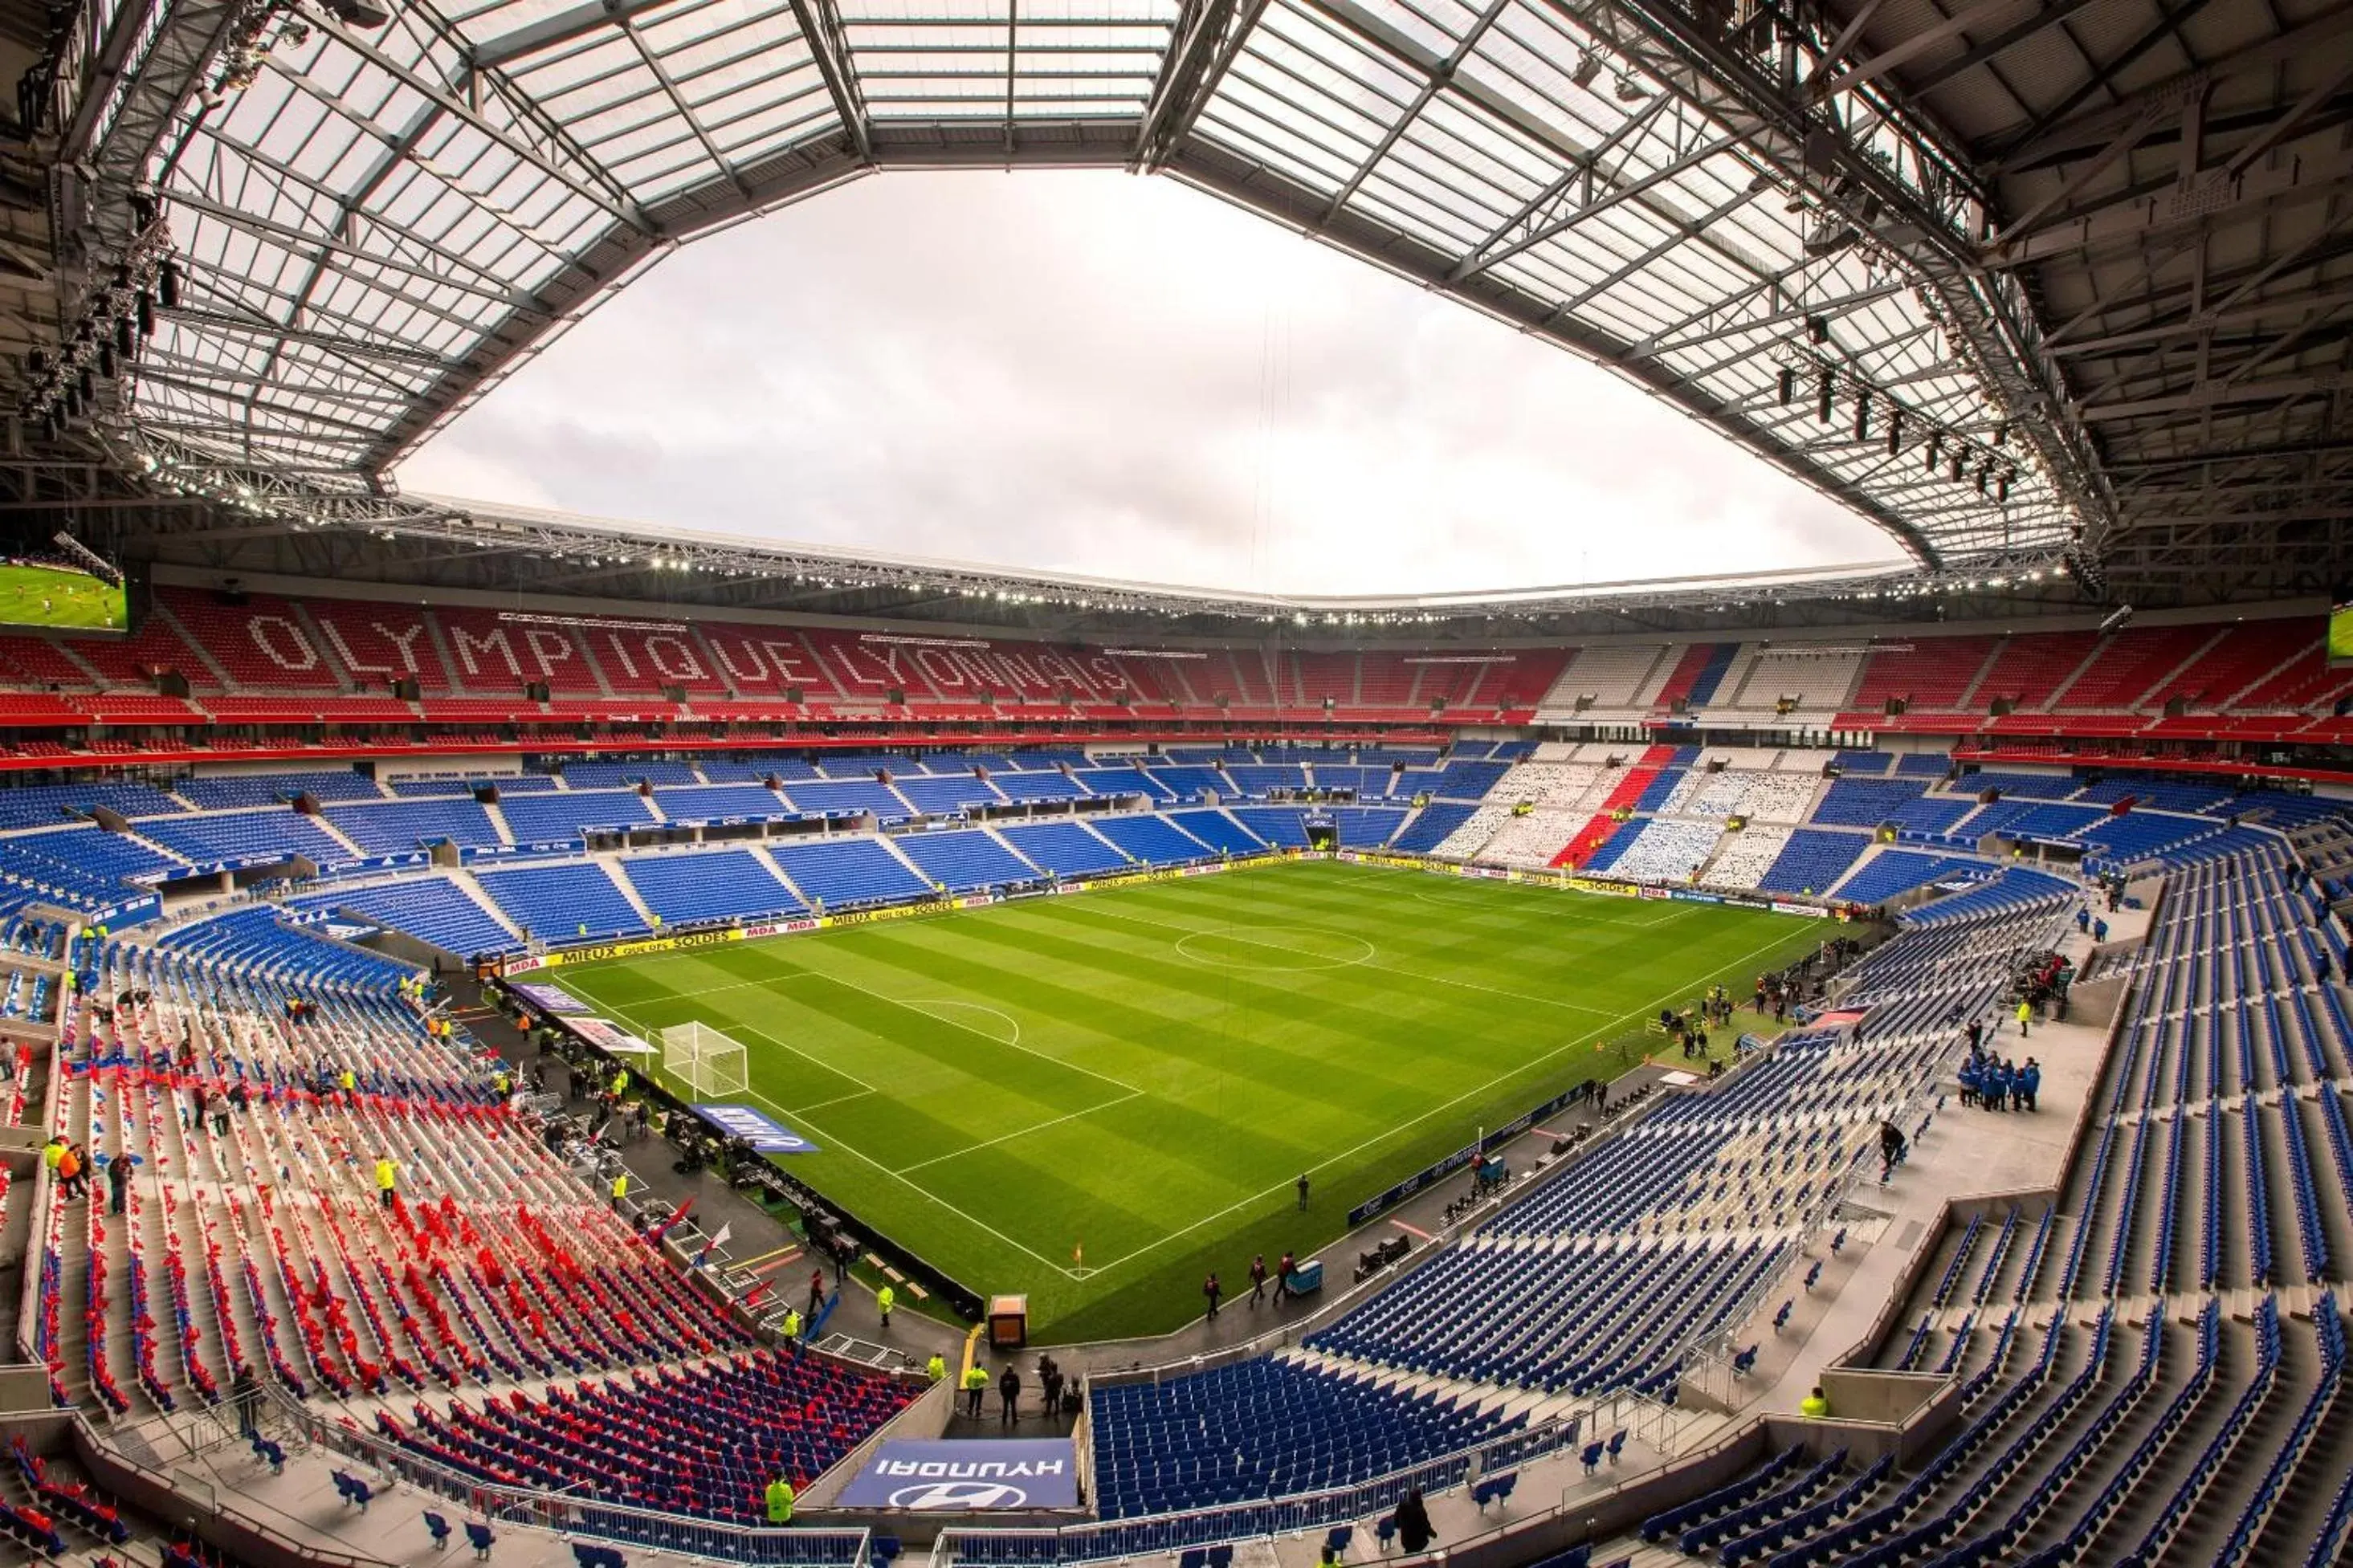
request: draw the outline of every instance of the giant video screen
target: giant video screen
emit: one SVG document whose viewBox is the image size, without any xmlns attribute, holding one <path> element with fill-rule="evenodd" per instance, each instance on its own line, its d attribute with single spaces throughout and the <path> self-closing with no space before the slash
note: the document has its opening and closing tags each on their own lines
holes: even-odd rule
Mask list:
<svg viewBox="0 0 2353 1568">
<path fill-rule="evenodd" d="M 124 583 L 119 573 L 106 575 L 58 558 L 0 557 L 0 627 L 16 626 L 74 631 L 121 632 L 128 629 L 128 606 Z"/>
</svg>

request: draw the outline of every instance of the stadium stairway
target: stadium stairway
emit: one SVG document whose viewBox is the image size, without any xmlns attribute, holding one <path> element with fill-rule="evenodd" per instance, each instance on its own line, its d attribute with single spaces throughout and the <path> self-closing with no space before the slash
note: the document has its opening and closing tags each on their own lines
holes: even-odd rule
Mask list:
<svg viewBox="0 0 2353 1568">
<path fill-rule="evenodd" d="M 368 858 L 370 853 L 327 816 L 322 813 L 307 818 L 331 838 L 347 850 L 354 860 Z"/>
<path fill-rule="evenodd" d="M 781 866 L 771 854 L 765 844 L 752 843 L 746 845 L 747 851 L 806 905 L 807 901 L 806 894 L 794 885 Z"/>
<path fill-rule="evenodd" d="M 907 855 L 892 835 L 886 834 L 880 836 L 881 842 L 893 858 L 926 887 L 934 886 L 933 879 Z"/>
<path fill-rule="evenodd" d="M 622 855 L 615 851 L 601 851 L 590 856 L 591 859 L 603 863 L 606 875 L 647 927 L 658 930 L 661 921 L 626 873 L 621 864 Z"/>
<path fill-rule="evenodd" d="M 500 907 L 469 870 L 458 869 L 449 873 L 448 881 L 483 911 L 485 916 L 509 932 L 518 942 L 522 940 L 521 929 Z"/>
</svg>

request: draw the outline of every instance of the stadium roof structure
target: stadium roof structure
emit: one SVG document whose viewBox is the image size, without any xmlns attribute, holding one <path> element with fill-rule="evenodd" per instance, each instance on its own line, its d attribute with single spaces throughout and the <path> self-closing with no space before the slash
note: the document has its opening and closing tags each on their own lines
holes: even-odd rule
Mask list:
<svg viewBox="0 0 2353 1568">
<path fill-rule="evenodd" d="M 675 245 L 881 170 L 1101 166 L 1168 174 L 1621 373 L 1881 525 L 1926 582 L 2014 580 L 2066 561 L 2091 593 L 2190 600 L 2324 589 L 2345 573 L 2353 480 L 2342 424 L 2353 4 L 2210 0 L 393 0 L 388 19 L 361 0 L 87 0 L 36 78 L 58 267 L 52 298 L 26 306 L 47 357 L 18 367 L 19 408 L 166 502 L 153 529 L 233 541 L 324 527 L 442 552 L 515 549 L 497 528 L 459 529 L 459 510 L 393 494 L 384 471 Z"/>
</svg>

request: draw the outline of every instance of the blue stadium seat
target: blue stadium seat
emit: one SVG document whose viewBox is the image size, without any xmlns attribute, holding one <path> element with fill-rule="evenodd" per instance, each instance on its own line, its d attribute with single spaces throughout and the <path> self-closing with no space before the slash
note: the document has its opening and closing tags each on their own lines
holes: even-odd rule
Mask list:
<svg viewBox="0 0 2353 1568">
<path fill-rule="evenodd" d="M 644 799 L 633 790 L 565 791 L 503 797 L 499 807 L 515 844 L 558 843 L 580 839 L 591 829 L 612 830 L 652 826 L 654 819 Z"/>
<path fill-rule="evenodd" d="M 803 843 L 784 842 L 772 846 L 772 856 L 803 895 L 830 910 L 923 897 L 931 889 L 878 841 L 862 837 Z"/>
<path fill-rule="evenodd" d="M 1073 877 L 1126 868 L 1132 863 L 1126 854 L 1078 823 L 1040 823 L 1003 827 L 999 834 L 1013 849 L 1042 871 Z"/>
<path fill-rule="evenodd" d="M 618 864 L 642 901 L 669 926 L 736 919 L 749 920 L 803 913 L 807 906 L 750 851 L 741 848 L 624 857 Z"/>
<path fill-rule="evenodd" d="M 1091 818 L 1092 828 L 1134 860 L 1149 865 L 1172 865 L 1211 858 L 1210 848 L 1158 815 L 1129 815 Z"/>
<path fill-rule="evenodd" d="M 470 798 L 406 800 L 379 805 L 339 806 L 327 809 L 324 816 L 336 828 L 371 855 L 388 855 L 412 851 L 435 841 L 445 840 L 461 846 L 485 847 L 503 844 L 484 807 Z"/>
<path fill-rule="evenodd" d="M 567 862 L 543 867 L 477 872 L 477 879 L 509 919 L 533 937 L 555 942 L 607 937 L 647 930 L 647 922 L 628 903 L 600 862 Z"/>
<path fill-rule="evenodd" d="M 312 819 L 283 806 L 263 810 L 188 816 L 142 823 L 140 832 L 197 867 L 220 866 L 241 867 L 274 864 L 299 855 L 324 867 L 352 863 L 357 857 L 319 827 Z"/>
<path fill-rule="evenodd" d="M 1799 829 L 1792 833 L 1789 840 L 1756 885 L 1762 890 L 1822 896 L 1841 879 L 1872 842 L 1865 835 Z"/>
<path fill-rule="evenodd" d="M 385 794 L 373 779 L 347 769 L 332 772 L 215 775 L 181 780 L 176 792 L 203 810 L 212 811 L 283 804 L 307 793 L 323 803 L 380 800 Z"/>
<path fill-rule="evenodd" d="M 464 958 L 514 950 L 521 945 L 515 935 L 498 923 L 475 899 L 442 876 L 417 880 L 405 880 L 349 891 L 330 891 L 294 900 L 290 907 L 303 910 L 328 910 L 364 918 L 396 929 Z"/>
<path fill-rule="evenodd" d="M 1011 851 L 992 834 L 979 829 L 960 831 L 903 834 L 895 840 L 898 847 L 933 881 L 954 893 L 1036 881 L 1039 871 Z"/>
<path fill-rule="evenodd" d="M 917 813 L 891 786 L 870 778 L 821 782 L 786 782 L 784 793 L 794 807 L 804 814 L 844 817 L 870 812 L 880 824 L 891 825 L 905 821 Z"/>
</svg>

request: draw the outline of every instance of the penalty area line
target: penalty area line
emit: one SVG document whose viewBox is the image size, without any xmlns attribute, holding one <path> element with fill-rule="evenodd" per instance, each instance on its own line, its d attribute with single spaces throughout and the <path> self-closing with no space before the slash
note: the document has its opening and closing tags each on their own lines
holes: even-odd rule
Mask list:
<svg viewBox="0 0 2353 1568">
<path fill-rule="evenodd" d="M 902 1175 L 1018 1139 L 1142 1098 L 1143 1090 L 1133 1090 L 1128 1093 L 1082 1109 L 901 1168 L 896 1173 Z"/>
<path fill-rule="evenodd" d="M 880 1162 L 849 1141 L 836 1137 L 804 1113 L 791 1110 L 763 1092 L 747 1087 L 745 1093 L 783 1116 L 796 1118 L 802 1126 L 826 1139 L 825 1146 L 849 1155 L 889 1178 L 901 1183 L 921 1197 L 1049 1268 L 1073 1279 L 1079 1278 L 1067 1267 L 1021 1243 Z M 619 1006 L 608 1009 L 642 1029 L 645 1026 Z"/>
</svg>

